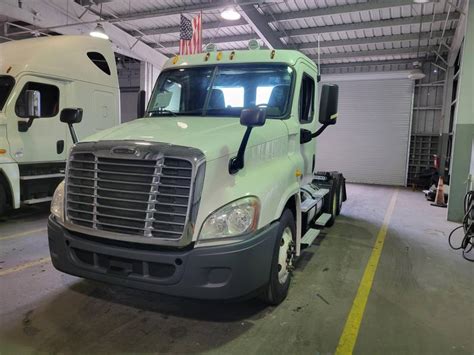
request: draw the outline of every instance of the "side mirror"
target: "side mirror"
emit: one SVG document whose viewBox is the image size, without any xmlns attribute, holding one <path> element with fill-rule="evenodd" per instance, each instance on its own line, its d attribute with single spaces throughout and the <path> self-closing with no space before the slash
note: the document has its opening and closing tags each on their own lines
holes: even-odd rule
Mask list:
<svg viewBox="0 0 474 355">
<path fill-rule="evenodd" d="M 240 124 L 247 127 L 239 148 L 238 152 L 236 156 L 230 159 L 228 168 L 231 175 L 235 174 L 244 167 L 244 157 L 246 148 L 251 132 L 254 127 L 259 127 L 265 125 L 266 115 L 266 110 L 263 108 L 251 108 L 247 109 L 242 109 L 240 119 Z"/>
<path fill-rule="evenodd" d="M 265 124 L 266 118 L 266 110 L 263 108 L 251 108 L 247 109 L 243 109 L 241 112 L 240 119 L 240 124 L 247 127 L 257 127 L 262 126 Z"/>
<path fill-rule="evenodd" d="M 41 117 L 41 95 L 40 91 L 34 90 L 26 90 L 25 94 L 26 96 L 26 113 L 29 118 L 36 118 Z"/>
<path fill-rule="evenodd" d="M 73 124 L 79 123 L 82 121 L 83 109 L 81 108 L 66 108 L 61 111 L 60 117 L 60 121 L 68 124 L 73 143 L 76 144 L 78 141 L 78 139 L 74 129 Z"/>
<path fill-rule="evenodd" d="M 144 117 L 145 113 L 146 105 L 146 92 L 145 90 L 141 90 L 138 94 L 137 107 L 137 118 L 141 118 Z"/>
<path fill-rule="evenodd" d="M 82 120 L 83 111 L 82 108 L 66 108 L 61 111 L 60 118 L 61 122 L 69 124 L 73 124 L 80 123 Z"/>
<path fill-rule="evenodd" d="M 338 112 L 338 86 L 334 84 L 323 84 L 321 92 L 320 104 L 319 115 L 319 122 L 325 126 L 337 124 L 336 123 Z"/>
</svg>

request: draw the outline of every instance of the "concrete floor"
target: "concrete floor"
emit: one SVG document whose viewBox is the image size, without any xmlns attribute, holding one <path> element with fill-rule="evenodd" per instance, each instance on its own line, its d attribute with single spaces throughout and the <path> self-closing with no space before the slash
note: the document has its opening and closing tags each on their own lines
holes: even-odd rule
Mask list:
<svg viewBox="0 0 474 355">
<path fill-rule="evenodd" d="M 180 299 L 93 282 L 66 275 L 56 271 L 48 260 L 47 236 L 45 228 L 47 209 L 34 208 L 16 213 L 0 224 L 0 353 L 69 352 L 86 353 L 149 352 L 172 353 L 195 352 L 249 354 L 283 353 L 292 354 L 334 353 L 392 194 L 393 188 L 356 185 L 350 185 L 348 189 L 349 199 L 335 225 L 306 252 L 295 272 L 288 299 L 277 308 L 267 307 L 255 300 L 242 303 L 222 304 Z M 358 354 L 425 354 L 474 354 L 474 265 L 462 259 L 460 253 L 449 249 L 446 235 L 457 225 L 445 221 L 446 210 L 429 206 L 420 193 L 401 189 L 398 198 L 354 350 Z"/>
</svg>

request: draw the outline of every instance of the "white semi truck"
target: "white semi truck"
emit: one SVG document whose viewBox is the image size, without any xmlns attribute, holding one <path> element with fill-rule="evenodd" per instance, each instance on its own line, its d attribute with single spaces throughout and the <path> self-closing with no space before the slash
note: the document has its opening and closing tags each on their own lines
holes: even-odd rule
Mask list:
<svg viewBox="0 0 474 355">
<path fill-rule="evenodd" d="M 77 135 L 82 138 L 120 123 L 119 99 L 119 87 L 114 55 L 110 42 L 88 36 L 56 36 L 7 42 L 0 44 L 0 216 L 9 208 L 19 208 L 21 204 L 32 204 L 51 200 L 55 188 L 64 178 L 65 159 L 72 143 L 67 126 L 60 122 L 59 118 L 63 108 L 80 107 L 84 110 L 84 121 L 77 126 Z"/>
<path fill-rule="evenodd" d="M 278 304 L 286 297 L 295 261 L 304 248 L 312 244 L 323 226 L 332 224 L 345 198 L 345 183 L 342 174 L 335 172 L 315 172 L 316 137 L 328 126 L 336 123 L 338 87 L 323 84 L 318 108 L 318 67 L 301 52 L 289 50 L 245 50 L 216 52 L 174 57 L 167 62 L 158 78 L 143 118 L 93 135 L 73 147 L 68 159 L 65 182 L 59 185 L 53 198 L 48 226 L 49 244 L 53 264 L 58 270 L 82 277 L 166 294 L 203 299 L 231 299 L 258 295 L 271 304 Z M 63 121 L 73 123 L 79 119 L 75 116 Z"/>
</svg>

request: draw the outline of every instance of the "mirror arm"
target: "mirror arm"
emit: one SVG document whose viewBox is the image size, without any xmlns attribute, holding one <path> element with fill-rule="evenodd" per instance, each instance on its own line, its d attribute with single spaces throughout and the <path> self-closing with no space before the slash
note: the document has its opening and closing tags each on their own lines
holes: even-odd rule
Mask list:
<svg viewBox="0 0 474 355">
<path fill-rule="evenodd" d="M 72 140 L 73 144 L 76 144 L 78 141 L 77 134 L 76 136 L 75 130 L 72 123 L 68 123 L 68 125 Z"/>
<path fill-rule="evenodd" d="M 230 159 L 229 164 L 229 173 L 232 175 L 236 174 L 236 173 L 244 167 L 244 156 L 247 144 L 253 127 L 248 126 L 250 127 L 247 127 L 239 148 L 237 156 L 234 157 Z"/>
<path fill-rule="evenodd" d="M 19 120 L 18 123 L 18 131 L 21 132 L 27 132 L 32 125 L 34 118 L 31 117 L 26 120 Z"/>
<path fill-rule="evenodd" d="M 327 124 L 323 124 L 316 132 L 311 135 L 312 138 L 318 137 L 329 125 Z"/>
</svg>

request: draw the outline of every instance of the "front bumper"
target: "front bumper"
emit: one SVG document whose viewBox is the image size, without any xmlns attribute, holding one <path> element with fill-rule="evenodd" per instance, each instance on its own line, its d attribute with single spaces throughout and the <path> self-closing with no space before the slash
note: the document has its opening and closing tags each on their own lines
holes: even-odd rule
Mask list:
<svg viewBox="0 0 474 355">
<path fill-rule="evenodd" d="M 266 285 L 269 281 L 272 260 L 278 227 L 278 223 L 273 223 L 244 241 L 224 246 L 202 247 L 185 250 L 163 250 L 141 246 L 137 249 L 134 244 L 127 243 L 117 244 L 102 243 L 99 238 L 73 234 L 50 217 L 48 224 L 48 233 L 49 245 L 52 261 L 55 268 L 69 274 L 128 287 L 166 294 L 191 298 L 221 300 L 238 298 L 250 294 Z"/>
</svg>

